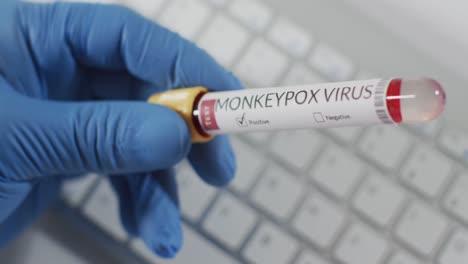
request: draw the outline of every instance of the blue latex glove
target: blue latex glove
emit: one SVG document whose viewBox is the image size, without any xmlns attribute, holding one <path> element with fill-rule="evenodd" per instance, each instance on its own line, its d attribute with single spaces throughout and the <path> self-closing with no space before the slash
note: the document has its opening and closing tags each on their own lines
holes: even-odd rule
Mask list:
<svg viewBox="0 0 468 264">
<path fill-rule="evenodd" d="M 225 186 L 234 175 L 235 160 L 227 137 L 219 137 L 207 144 L 191 146 L 188 128 L 176 113 L 164 107 L 143 102 L 150 94 L 172 88 L 202 85 L 212 89 L 241 89 L 240 83 L 203 51 L 184 39 L 125 8 L 116 6 L 65 3 L 51 4 L 14 3 L 2 0 L 0 4 L 0 220 L 0 245 L 4 244 L 32 222 L 57 196 L 64 180 L 89 172 L 108 174 L 119 197 L 122 223 L 131 235 L 141 237 L 156 254 L 165 257 L 172 257 L 182 245 L 182 235 L 176 187 L 172 167 L 186 157 L 203 180 L 214 186 Z M 8 5 L 15 5 L 16 13 L 9 13 Z"/>
</svg>

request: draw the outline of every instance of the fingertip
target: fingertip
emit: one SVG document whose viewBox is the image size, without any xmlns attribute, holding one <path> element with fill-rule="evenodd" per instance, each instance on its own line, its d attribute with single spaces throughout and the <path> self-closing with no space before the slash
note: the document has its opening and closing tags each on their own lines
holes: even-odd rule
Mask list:
<svg viewBox="0 0 468 264">
<path fill-rule="evenodd" d="M 244 87 L 240 80 L 231 72 L 225 70 L 226 72 L 226 81 L 225 81 L 227 84 L 225 88 L 221 88 L 224 90 L 239 90 L 244 89 Z"/>
<path fill-rule="evenodd" d="M 164 258 L 172 258 L 178 253 L 182 245 L 183 238 L 180 212 L 178 206 L 175 190 L 176 185 L 173 170 L 165 170 L 145 174 L 137 175 L 129 182 L 135 193 L 136 211 L 139 235 L 150 249 L 156 254 Z"/>
<path fill-rule="evenodd" d="M 173 258 L 181 249 L 183 242 L 183 236 L 179 212 L 177 206 L 173 203 L 169 201 L 165 201 L 164 203 L 160 203 L 158 207 L 163 207 L 159 209 L 153 208 L 151 213 L 153 217 L 146 217 L 146 219 L 142 219 L 142 228 L 141 233 L 144 239 L 157 255 L 166 258 Z"/>
<path fill-rule="evenodd" d="M 174 258 L 180 250 L 182 248 L 183 240 L 183 234 L 181 228 L 177 230 L 179 231 L 174 232 L 174 231 L 168 236 L 166 236 L 165 240 L 160 239 L 156 241 L 152 241 L 150 246 L 157 255 L 164 258 L 169 259 Z"/>
<path fill-rule="evenodd" d="M 174 258 L 180 250 L 182 247 L 183 242 L 182 244 L 183 238 L 182 240 L 182 235 L 181 233 L 180 238 L 175 239 L 171 239 L 173 240 L 163 244 L 160 243 L 154 246 L 153 249 L 156 254 L 164 258 L 169 259 Z"/>
</svg>

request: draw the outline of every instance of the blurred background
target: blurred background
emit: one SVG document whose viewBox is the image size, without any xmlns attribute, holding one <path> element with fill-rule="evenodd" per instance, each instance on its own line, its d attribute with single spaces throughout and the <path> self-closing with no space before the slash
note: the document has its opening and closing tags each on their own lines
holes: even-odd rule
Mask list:
<svg viewBox="0 0 468 264">
<path fill-rule="evenodd" d="M 240 78 L 248 88 L 373 78 L 429 76 L 440 81 L 448 94 L 447 110 L 440 120 L 419 126 L 380 126 L 252 134 L 233 137 L 239 167 L 237 177 L 227 189 L 219 190 L 205 186 L 185 163 L 179 166 L 178 180 L 184 224 L 185 245 L 178 257 L 170 261 L 157 258 L 140 241 L 129 238 L 120 224 L 117 199 L 105 177 L 90 175 L 69 183 L 64 188 L 63 200 L 45 214 L 37 224 L 0 253 L 1 263 L 201 263 L 384 264 L 416 264 L 421 263 L 468 264 L 468 139 L 465 101 L 468 96 L 468 20 L 466 16 L 468 2 L 459 0 L 380 0 L 102 0 L 96 2 L 122 4 L 194 41 Z"/>
</svg>

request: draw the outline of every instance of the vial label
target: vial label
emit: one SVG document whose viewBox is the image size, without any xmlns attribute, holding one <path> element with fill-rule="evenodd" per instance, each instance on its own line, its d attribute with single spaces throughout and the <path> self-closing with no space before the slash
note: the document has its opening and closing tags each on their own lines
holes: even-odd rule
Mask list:
<svg viewBox="0 0 468 264">
<path fill-rule="evenodd" d="M 198 107 L 201 111 L 199 118 L 203 128 L 207 132 L 213 134 L 279 129 L 349 126 L 382 123 L 393 123 L 387 109 L 386 92 L 391 80 L 373 79 L 371 80 L 342 82 L 284 87 L 252 89 L 237 91 L 206 93 L 200 101 Z"/>
</svg>

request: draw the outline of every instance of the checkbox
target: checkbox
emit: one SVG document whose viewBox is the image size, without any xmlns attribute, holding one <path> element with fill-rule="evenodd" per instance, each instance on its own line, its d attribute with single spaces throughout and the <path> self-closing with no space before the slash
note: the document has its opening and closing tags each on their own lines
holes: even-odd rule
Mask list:
<svg viewBox="0 0 468 264">
<path fill-rule="evenodd" d="M 315 121 L 318 123 L 324 123 L 325 121 L 325 120 L 321 112 L 317 112 L 313 114 L 314 116 Z"/>
</svg>

